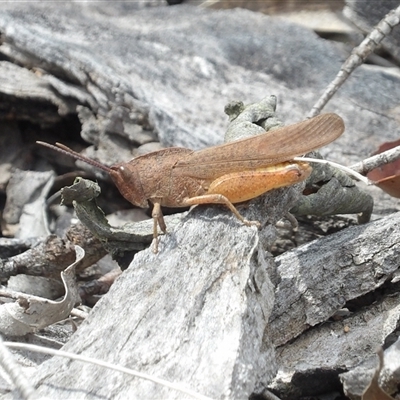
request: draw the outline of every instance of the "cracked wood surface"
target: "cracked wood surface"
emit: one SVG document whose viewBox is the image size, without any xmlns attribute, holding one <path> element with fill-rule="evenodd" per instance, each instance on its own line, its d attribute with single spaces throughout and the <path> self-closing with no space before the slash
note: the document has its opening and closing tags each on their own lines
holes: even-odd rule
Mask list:
<svg viewBox="0 0 400 400">
<path fill-rule="evenodd" d="M 277 284 L 275 303 L 268 330 L 276 345 L 281 345 L 292 339 L 308 328 L 324 321 L 330 317 L 348 301 L 363 295 L 376 289 L 386 282 L 390 282 L 394 274 L 399 272 L 400 212 L 365 225 L 347 228 L 343 231 L 312 242 L 276 258 L 276 275 L 273 280 Z"/>
</svg>

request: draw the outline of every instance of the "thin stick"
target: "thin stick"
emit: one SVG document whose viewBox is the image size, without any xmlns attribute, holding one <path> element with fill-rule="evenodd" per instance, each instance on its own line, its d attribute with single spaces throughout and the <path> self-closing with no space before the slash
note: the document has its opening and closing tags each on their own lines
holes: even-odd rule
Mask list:
<svg viewBox="0 0 400 400">
<path fill-rule="evenodd" d="M 395 161 L 400 159 L 400 146 L 396 147 L 363 160 L 349 167 L 353 170 L 365 175 L 372 170 L 381 166 Z"/>
<path fill-rule="evenodd" d="M 394 148 L 370 157 L 363 160 L 349 167 L 346 167 L 340 164 L 331 161 L 311 158 L 301 157 L 297 157 L 293 159 L 296 161 L 301 161 L 312 162 L 331 165 L 343 171 L 368 185 L 374 184 L 374 182 L 363 176 L 374 169 L 400 159 L 400 145 Z"/>
<path fill-rule="evenodd" d="M 341 86 L 355 69 L 364 62 L 364 61 L 378 46 L 383 39 L 390 34 L 393 29 L 400 21 L 400 5 L 399 7 L 389 12 L 375 27 L 359 46 L 353 49 L 352 53 L 342 66 L 341 69 L 334 80 L 330 83 L 323 94 L 313 107 L 308 115 L 308 118 L 318 115 L 323 108 Z"/>
<path fill-rule="evenodd" d="M 304 161 L 314 163 L 327 164 L 341 170 L 354 177 L 358 180 L 368 185 L 372 185 L 374 183 L 373 182 L 364 176 L 350 168 L 334 162 L 322 159 L 318 159 L 305 157 L 295 157 L 294 160 L 297 161 Z"/>
<path fill-rule="evenodd" d="M 0 364 L 9 377 L 13 383 L 15 388 L 19 393 L 21 399 L 30 400 L 34 398 L 34 393 L 35 389 L 27 379 L 25 375 L 16 361 L 12 353 L 7 349 L 6 344 L 8 342 L 3 342 L 3 340 L 0 336 Z"/>
<path fill-rule="evenodd" d="M 10 348 L 19 349 L 48 354 L 67 358 L 84 362 L 89 363 L 110 369 L 124 373 L 159 384 L 166 387 L 176 390 L 200 400 L 212 400 L 211 398 L 197 393 L 189 389 L 187 389 L 177 384 L 169 382 L 163 379 L 154 377 L 144 373 L 106 362 L 89 357 L 83 356 L 69 352 L 47 348 L 40 346 L 22 343 L 4 342 L 4 345 Z"/>
</svg>

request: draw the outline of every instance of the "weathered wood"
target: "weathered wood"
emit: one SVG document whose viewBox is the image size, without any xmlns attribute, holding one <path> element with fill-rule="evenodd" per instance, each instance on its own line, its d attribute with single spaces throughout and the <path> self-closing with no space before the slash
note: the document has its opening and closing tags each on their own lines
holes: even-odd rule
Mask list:
<svg viewBox="0 0 400 400">
<path fill-rule="evenodd" d="M 368 359 L 359 366 L 348 372 L 340 375 L 341 381 L 343 383 L 344 393 L 352 399 L 359 400 L 370 382 L 373 375 L 378 365 L 378 358 L 376 355 Z M 396 342 L 384 351 L 383 363 L 383 367 L 379 376 L 378 383 L 381 388 L 387 393 L 393 395 L 398 392 L 398 387 L 400 368 L 400 339 L 397 338 Z"/>
<path fill-rule="evenodd" d="M 26 239 L 36 237 L 45 237 L 50 234 L 46 221 L 45 211 L 45 198 L 48 194 L 52 186 L 54 179 L 54 173 L 50 171 L 41 172 L 37 171 L 25 171 L 17 170 L 12 173 L 11 178 L 7 186 L 7 200 L 4 208 L 3 219 L 3 227 L 4 233 L 12 234 L 21 239 Z"/>
<path fill-rule="evenodd" d="M 155 256 L 150 249 L 137 254 L 132 264 L 115 283 L 108 294 L 97 304 L 92 313 L 64 349 L 124 365 L 183 385 L 213 398 L 246 398 L 260 382 L 267 382 L 274 374 L 273 348 L 263 345 L 264 332 L 273 301 L 273 288 L 267 274 L 267 262 L 256 256 L 260 250 L 256 227 L 249 228 L 232 221 L 217 209 L 197 210 L 176 231 L 161 239 L 160 252 Z M 112 394 L 112 398 L 182 398 L 182 394 L 145 381 L 77 362 L 54 358 L 51 362 L 42 365 L 36 377 L 39 397 L 86 398 L 88 392 L 96 398 Z M 201 237 L 210 238 L 206 246 Z M 68 364 L 68 374 L 62 372 Z"/>
<path fill-rule="evenodd" d="M 400 213 L 396 213 L 379 220 L 363 225 L 349 228 L 344 231 L 310 243 L 276 258 L 277 266 L 276 275 L 272 281 L 277 285 L 275 306 L 271 316 L 268 331 L 276 345 L 281 345 L 296 337 L 302 332 L 310 327 L 327 320 L 348 301 L 378 288 L 384 283 L 391 280 L 394 273 L 399 271 L 398 259 L 400 252 Z"/>
<path fill-rule="evenodd" d="M 394 333 L 400 322 L 400 297 L 397 292 L 390 296 L 379 300 L 359 311 L 353 313 L 347 312 L 349 316 L 330 320 L 305 332 L 292 342 L 277 348 L 276 353 L 278 368 L 278 374 L 268 387 L 277 391 L 282 398 L 295 398 L 306 396 L 313 391 L 330 391 L 338 388 L 338 371 L 350 371 L 354 368 L 358 373 L 349 372 L 340 377 L 345 384 L 349 393 L 355 394 L 355 380 L 360 381 L 358 396 L 365 389 L 368 383 L 368 374 L 360 373 L 358 366 L 366 361 L 373 360 L 372 366 L 376 366 L 376 350 L 384 344 L 385 339 Z M 308 376 L 308 379 L 298 379 L 301 375 Z M 362 365 L 362 370 L 368 369 L 366 365 Z M 391 371 L 393 382 L 395 371 Z"/>
<path fill-rule="evenodd" d="M 53 125 L 55 123 L 61 121 L 63 116 L 71 113 L 75 113 L 78 101 L 70 97 L 65 97 L 64 94 L 55 92 L 52 88 L 51 84 L 44 81 L 42 77 L 37 75 L 28 69 L 6 61 L 0 61 L 0 91 L 3 95 L 2 104 L 0 111 L 0 118 L 9 118 L 10 114 L 15 113 L 15 103 L 18 102 L 18 119 L 32 122 L 44 127 Z"/>
</svg>

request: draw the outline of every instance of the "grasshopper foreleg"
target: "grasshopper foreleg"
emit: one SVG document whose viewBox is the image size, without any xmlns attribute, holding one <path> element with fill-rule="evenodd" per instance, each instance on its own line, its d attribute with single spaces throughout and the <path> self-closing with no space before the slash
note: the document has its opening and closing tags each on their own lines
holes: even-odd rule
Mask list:
<svg viewBox="0 0 400 400">
<path fill-rule="evenodd" d="M 158 252 L 158 233 L 157 226 L 159 226 L 162 232 L 166 234 L 166 225 L 162 213 L 160 201 L 154 201 L 154 205 L 152 213 L 153 223 L 153 252 L 156 253 Z"/>
</svg>

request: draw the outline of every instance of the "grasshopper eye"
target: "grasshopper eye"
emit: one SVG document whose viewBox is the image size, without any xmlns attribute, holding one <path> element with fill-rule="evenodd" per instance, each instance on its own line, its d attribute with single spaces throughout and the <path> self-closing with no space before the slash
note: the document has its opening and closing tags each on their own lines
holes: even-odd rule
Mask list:
<svg viewBox="0 0 400 400">
<path fill-rule="evenodd" d="M 118 166 L 113 166 L 111 167 L 114 172 L 115 173 L 119 174 L 122 179 L 128 184 L 132 179 L 132 175 L 133 175 L 126 166 L 122 165 L 116 165 Z"/>
<path fill-rule="evenodd" d="M 129 164 L 118 164 L 111 167 L 110 175 L 116 186 L 125 199 L 126 199 L 133 204 L 139 207 L 146 208 L 148 207 L 148 202 L 146 196 L 144 195 L 142 185 L 140 179 L 136 166 L 132 165 L 128 163 Z"/>
</svg>

